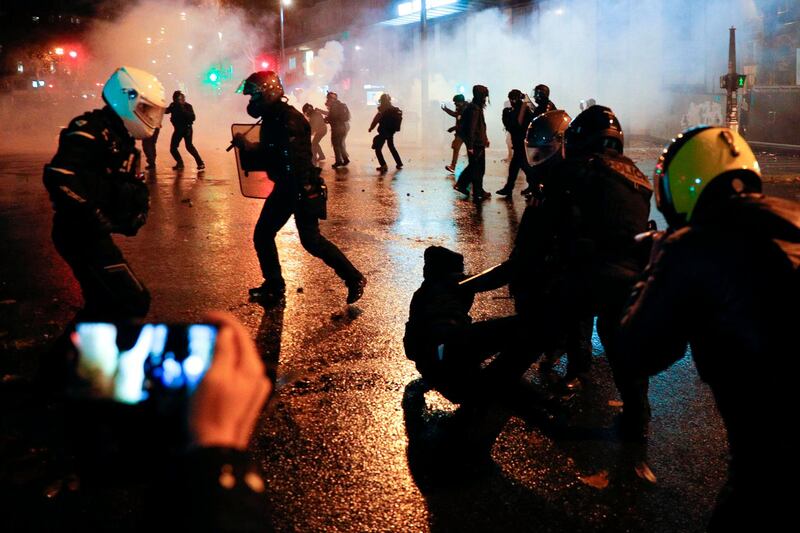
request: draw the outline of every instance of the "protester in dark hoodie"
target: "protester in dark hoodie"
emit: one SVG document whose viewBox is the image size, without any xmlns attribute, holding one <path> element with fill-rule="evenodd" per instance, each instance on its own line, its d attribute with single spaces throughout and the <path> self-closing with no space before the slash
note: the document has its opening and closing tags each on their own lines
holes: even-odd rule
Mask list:
<svg viewBox="0 0 800 533">
<path fill-rule="evenodd" d="M 469 105 L 465 108 L 461 116 L 461 136 L 467 148 L 469 164 L 462 172 L 454 186 L 455 190 L 467 196 L 469 195 L 468 188 L 471 184 L 473 201 L 479 203 L 491 197 L 490 193 L 483 189 L 483 179 L 485 172 L 485 152 L 489 145 L 484 114 L 484 110 L 489 97 L 489 89 L 482 85 L 474 85 L 473 90 L 473 98 Z"/>
<path fill-rule="evenodd" d="M 198 170 L 204 170 L 205 166 L 203 160 L 195 147 L 192 140 L 193 134 L 193 129 L 192 125 L 196 118 L 195 114 L 191 105 L 186 102 L 184 94 L 180 91 L 173 92 L 173 100 L 164 113 L 171 115 L 171 122 L 174 128 L 170 144 L 170 151 L 177 163 L 172 170 L 182 170 L 184 167 L 182 158 L 178 150 L 179 143 L 183 140 L 187 150 L 194 158 L 196 162 Z"/>
<path fill-rule="evenodd" d="M 368 130 L 370 132 L 377 126 L 378 130 L 378 134 L 373 140 L 372 146 L 375 151 L 379 164 L 378 171 L 385 172 L 388 170 L 382 151 L 383 144 L 388 144 L 389 150 L 396 164 L 396 169 L 401 169 L 403 164 L 399 154 L 394 145 L 394 136 L 400 129 L 402 118 L 402 113 L 400 109 L 392 105 L 390 95 L 385 93 L 380 96 L 379 105 L 375 116 Z"/>
<path fill-rule="evenodd" d="M 319 143 L 327 133 L 328 129 L 322 111 L 317 109 L 309 103 L 305 103 L 302 109 L 311 127 L 312 138 L 311 140 L 312 156 L 315 163 L 326 159 L 325 155 Z"/>
</svg>

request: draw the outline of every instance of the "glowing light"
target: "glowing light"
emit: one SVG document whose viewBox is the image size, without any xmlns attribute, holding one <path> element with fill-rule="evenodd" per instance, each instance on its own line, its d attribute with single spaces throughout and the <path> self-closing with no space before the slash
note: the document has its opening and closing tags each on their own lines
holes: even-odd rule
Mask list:
<svg viewBox="0 0 800 533">
<path fill-rule="evenodd" d="M 60 47 L 58 47 L 54 49 L 55 54 L 60 56 L 64 54 L 64 49 Z"/>
<path fill-rule="evenodd" d="M 191 50 L 193 49 L 193 45 L 189 44 L 188 43 L 187 47 L 190 51 Z"/>
<path fill-rule="evenodd" d="M 558 15 L 559 16 L 563 15 L 565 11 L 564 10 L 563 8 L 556 8 L 558 9 L 554 10 L 554 14 Z"/>
<path fill-rule="evenodd" d="M 219 40 L 222 40 L 222 32 L 218 32 L 218 36 Z"/>
<path fill-rule="evenodd" d="M 359 51 L 363 48 L 359 45 L 357 45 L 353 48 L 355 48 L 355 50 Z"/>
<path fill-rule="evenodd" d="M 215 73 L 213 72 L 209 74 L 209 80 L 212 82 L 216 82 L 218 79 L 218 75 Z"/>
<path fill-rule="evenodd" d="M 182 366 L 174 358 L 174 354 L 169 353 L 164 361 L 162 365 L 163 369 L 162 381 L 165 386 L 169 388 L 178 388 L 183 385 L 182 372 Z"/>
<path fill-rule="evenodd" d="M 180 12 L 179 15 L 180 20 L 182 21 L 186 21 L 187 15 L 185 12 Z"/>
<path fill-rule="evenodd" d="M 304 60 L 304 66 L 305 72 L 307 76 L 313 76 L 312 64 L 313 66 L 314 53 L 311 49 L 304 52 L 305 57 Z"/>
<path fill-rule="evenodd" d="M 292 0 L 282 0 L 282 2 L 283 6 L 288 7 L 290 7 L 292 4 Z"/>
<path fill-rule="evenodd" d="M 151 62 L 152 64 L 156 64 L 156 60 L 154 58 Z"/>
<path fill-rule="evenodd" d="M 146 43 L 149 45 L 152 44 L 152 39 L 151 37 L 147 37 L 146 39 Z"/>
<path fill-rule="evenodd" d="M 76 51 L 72 50 L 73 51 L 70 51 L 68 55 L 72 58 L 77 58 L 78 54 Z"/>
<path fill-rule="evenodd" d="M 269 63 L 266 61 L 262 61 L 261 63 L 261 67 L 266 69 L 267 68 L 269 67 Z"/>
<path fill-rule="evenodd" d="M 49 84 L 48 86 L 49 88 L 53 88 L 54 87 L 53 84 Z M 39 86 L 43 86 L 43 83 L 42 81 L 42 85 Z"/>
</svg>

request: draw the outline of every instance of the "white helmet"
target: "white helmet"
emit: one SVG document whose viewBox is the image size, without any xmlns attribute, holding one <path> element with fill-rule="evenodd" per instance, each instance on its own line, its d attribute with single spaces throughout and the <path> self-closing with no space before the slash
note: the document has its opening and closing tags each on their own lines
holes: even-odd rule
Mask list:
<svg viewBox="0 0 800 533">
<path fill-rule="evenodd" d="M 147 138 L 153 135 L 155 129 L 160 127 L 167 103 L 165 99 L 165 91 L 161 82 L 153 75 L 143 70 L 127 66 L 117 68 L 103 87 L 103 98 L 121 119 L 131 136 L 137 139 Z"/>
</svg>

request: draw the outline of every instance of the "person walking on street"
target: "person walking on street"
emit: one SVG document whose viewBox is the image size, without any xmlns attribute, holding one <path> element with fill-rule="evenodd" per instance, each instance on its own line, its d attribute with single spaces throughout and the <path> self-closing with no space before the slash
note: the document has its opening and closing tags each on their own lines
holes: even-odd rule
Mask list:
<svg viewBox="0 0 800 533">
<path fill-rule="evenodd" d="M 261 286 L 249 290 L 251 299 L 269 305 L 278 303 L 284 298 L 285 288 L 275 238 L 277 233 L 293 214 L 301 243 L 308 252 L 324 261 L 345 283 L 348 290 L 347 303 L 351 304 L 361 298 L 367 280 L 338 247 L 320 234 L 319 219 L 325 217 L 325 191 L 319 168 L 313 166 L 311 151 L 311 127 L 301 113 L 287 103 L 280 77 L 273 71 L 259 71 L 250 75 L 242 84 L 242 94 L 251 96 L 246 110 L 251 117 L 263 119 L 259 142 L 250 144 L 241 133 L 234 137 L 233 144 L 243 150 L 259 152 L 266 164 L 266 169 L 275 186 L 265 202 L 255 228 L 253 240 L 264 280 Z M 323 200 L 321 207 L 318 200 Z"/>
<path fill-rule="evenodd" d="M 326 159 L 320 144 L 321 139 L 327 134 L 328 129 L 322 111 L 315 108 L 310 102 L 303 105 L 303 113 L 306 117 L 311 127 L 312 137 L 311 142 L 312 156 L 315 163 Z"/>
<path fill-rule="evenodd" d="M 528 177 L 529 169 L 527 161 L 525 145 L 525 138 L 528 127 L 534 116 L 533 112 L 523 100 L 523 94 L 519 89 L 514 89 L 507 94 L 511 105 L 503 110 L 502 119 L 503 124 L 511 139 L 512 147 L 512 154 L 509 164 L 507 181 L 503 188 L 495 192 L 499 195 L 506 196 L 511 196 L 518 175 L 521 169 Z"/>
<path fill-rule="evenodd" d="M 177 163 L 172 170 L 182 170 L 184 167 L 183 161 L 178 149 L 179 144 L 183 139 L 187 151 L 194 157 L 198 170 L 204 170 L 205 166 L 203 160 L 192 142 L 193 132 L 192 125 L 196 118 L 195 114 L 191 105 L 186 102 L 184 94 L 180 91 L 173 92 L 173 100 L 167 108 L 165 113 L 171 115 L 171 122 L 174 128 L 170 144 L 170 151 Z"/>
<path fill-rule="evenodd" d="M 473 201 L 478 203 L 491 197 L 490 193 L 483 189 L 483 179 L 485 172 L 485 150 L 489 147 L 484 112 L 489 95 L 489 89 L 482 85 L 474 85 L 473 90 L 473 98 L 470 104 L 465 108 L 461 118 L 461 136 L 467 148 L 469 164 L 462 172 L 454 186 L 455 190 L 469 197 L 468 187 L 471 183 Z"/>
<path fill-rule="evenodd" d="M 394 134 L 400 130 L 402 121 L 402 111 L 398 108 L 392 105 L 390 94 L 383 93 L 380 97 L 378 110 L 368 130 L 370 133 L 377 125 L 378 133 L 373 140 L 372 146 L 375 151 L 380 166 L 375 169 L 383 173 L 388 170 L 382 151 L 383 144 L 388 144 L 389 150 L 396 164 L 396 169 L 402 169 L 403 165 L 400 156 L 395 147 L 394 142 Z"/>
<path fill-rule="evenodd" d="M 331 127 L 331 140 L 336 160 L 332 167 L 335 168 L 348 165 L 350 161 L 345 142 L 349 129 L 350 112 L 346 104 L 339 101 L 337 93 L 333 92 L 328 92 L 325 106 L 329 109 L 326 115 L 326 121 Z"/>
<path fill-rule="evenodd" d="M 453 96 L 453 102 L 456 110 L 451 110 L 443 103 L 441 107 L 444 112 L 456 119 L 455 125 L 446 131 L 454 134 L 454 138 L 451 145 L 453 151 L 452 160 L 449 166 L 444 167 L 450 174 L 455 173 L 456 166 L 463 141 L 459 134 L 460 126 L 461 114 L 466 105 L 466 101 L 464 95 L 459 93 Z"/>
</svg>

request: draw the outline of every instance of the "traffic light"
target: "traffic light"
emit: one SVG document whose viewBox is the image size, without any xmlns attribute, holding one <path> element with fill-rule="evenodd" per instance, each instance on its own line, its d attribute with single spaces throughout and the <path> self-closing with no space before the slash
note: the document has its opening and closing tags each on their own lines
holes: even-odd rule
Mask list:
<svg viewBox="0 0 800 533">
<path fill-rule="evenodd" d="M 735 91 L 746 88 L 746 81 L 747 75 L 735 73 L 733 74 L 727 74 L 720 77 L 720 88 L 732 91 Z"/>
</svg>

